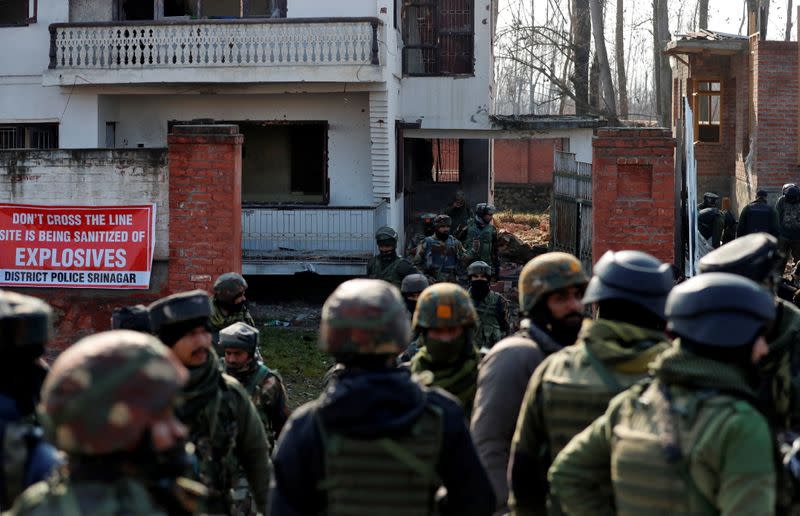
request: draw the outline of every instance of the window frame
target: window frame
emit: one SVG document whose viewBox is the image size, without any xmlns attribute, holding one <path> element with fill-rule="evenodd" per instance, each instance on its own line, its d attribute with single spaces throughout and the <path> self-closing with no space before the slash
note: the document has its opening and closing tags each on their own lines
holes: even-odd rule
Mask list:
<svg viewBox="0 0 800 516">
<path fill-rule="evenodd" d="M 27 16 L 24 21 L 17 23 L 8 23 L 0 22 L 0 28 L 24 27 L 33 24 L 37 23 L 38 11 L 38 0 L 22 0 L 24 3 L 26 8 Z"/>
<path fill-rule="evenodd" d="M 400 10 L 400 31 L 403 44 L 401 51 L 402 59 L 402 75 L 408 77 L 475 77 L 475 20 L 476 12 L 474 0 L 464 0 L 469 6 L 471 12 L 469 28 L 463 31 L 440 27 L 440 13 L 442 0 L 405 0 Z M 471 40 L 470 53 L 470 72 L 454 72 L 442 71 L 442 56 L 441 52 L 442 46 L 441 40 L 442 36 L 469 36 Z M 431 9 L 433 30 L 437 40 L 435 44 L 420 44 L 410 45 L 406 43 L 408 27 L 405 22 L 408 9 L 412 7 L 416 8 L 427 7 Z M 435 72 L 408 72 L 407 50 L 434 50 L 436 61 Z"/>
<path fill-rule="evenodd" d="M 694 144 L 720 145 L 722 142 L 722 137 L 724 121 L 724 109 L 723 97 L 725 90 L 724 81 L 720 78 L 707 78 L 694 78 L 692 95 L 693 99 L 694 123 Z M 700 97 L 712 98 L 717 96 L 719 104 L 719 111 L 718 136 L 716 141 L 710 140 L 700 140 Z M 700 90 L 700 83 L 719 83 L 719 91 L 710 90 L 706 91 Z M 702 124 L 712 126 L 715 124 Z"/>
<path fill-rule="evenodd" d="M 15 123 L 0 123 L 0 130 L 8 128 L 14 128 L 15 134 L 16 145 L 12 147 L 0 147 L 0 151 L 13 150 L 52 150 L 59 149 L 60 130 L 58 122 L 26 123 Z M 34 129 L 47 130 L 51 131 L 51 136 L 55 145 L 44 147 L 35 147 L 25 146 L 26 134 L 29 129 Z"/>
</svg>

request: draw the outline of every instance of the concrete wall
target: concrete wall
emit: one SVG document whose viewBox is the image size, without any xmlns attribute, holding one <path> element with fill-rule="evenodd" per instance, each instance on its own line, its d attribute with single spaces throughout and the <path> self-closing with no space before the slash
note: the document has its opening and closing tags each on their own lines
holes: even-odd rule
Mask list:
<svg viewBox="0 0 800 516">
<path fill-rule="evenodd" d="M 119 115 L 117 130 L 117 146 L 135 147 L 141 142 L 147 147 L 164 147 L 166 140 L 168 120 L 188 121 L 199 118 L 209 118 L 222 121 L 263 120 L 325 120 L 329 121 L 328 144 L 328 174 L 330 179 L 331 205 L 336 206 L 372 204 L 372 188 L 368 96 L 362 93 L 348 94 L 292 95 L 151 95 L 114 97 Z"/>
<path fill-rule="evenodd" d="M 169 212 L 167 184 L 168 180 L 167 159 L 165 149 L 140 149 L 118 150 L 91 149 L 87 150 L 29 151 L 0 151 L 0 198 L 7 202 L 24 204 L 61 205 L 121 205 L 157 203 L 155 260 L 165 260 L 168 256 L 168 224 Z"/>
</svg>

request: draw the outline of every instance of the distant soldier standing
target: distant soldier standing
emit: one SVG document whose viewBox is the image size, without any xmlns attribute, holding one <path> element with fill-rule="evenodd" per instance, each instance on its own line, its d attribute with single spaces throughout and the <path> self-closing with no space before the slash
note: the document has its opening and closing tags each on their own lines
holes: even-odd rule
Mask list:
<svg viewBox="0 0 800 516">
<path fill-rule="evenodd" d="M 181 477 L 193 463 L 185 447 L 186 427 L 177 420 L 172 408 L 188 376 L 187 371 L 165 346 L 152 336 L 127 330 L 116 330 L 87 337 L 65 350 L 55 362 L 42 390 L 42 410 L 47 416 L 48 432 L 57 446 L 68 454 L 68 475 L 60 475 L 30 487 L 18 500 L 11 512 L 12 515 L 94 514 L 101 515 L 197 514 L 197 503 L 205 493 L 204 486 Z"/>
<path fill-rule="evenodd" d="M 468 291 L 475 307 L 478 316 L 474 333 L 474 344 L 478 349 L 487 351 L 496 343 L 508 335 L 510 328 L 508 317 L 508 301 L 499 294 L 490 289 L 490 280 L 492 271 L 489 265 L 482 261 L 476 261 L 467 268 L 467 273 L 470 283 Z"/>
<path fill-rule="evenodd" d="M 424 213 L 419 216 L 418 222 L 408 226 L 406 233 L 406 240 L 405 253 L 408 258 L 413 259 L 419 245 L 425 238 L 434 234 L 434 229 L 433 222 L 436 216 L 436 213 Z"/>
<path fill-rule="evenodd" d="M 706 192 L 703 197 L 703 201 L 698 207 L 698 231 L 700 234 L 712 248 L 718 248 L 721 244 L 723 234 L 725 225 L 725 218 L 723 214 L 717 206 L 719 196 L 712 192 Z"/>
<path fill-rule="evenodd" d="M 293 413 L 280 437 L 274 457 L 275 483 L 270 498 L 272 516 L 325 514 L 334 515 L 400 515 L 489 516 L 494 506 L 494 495 L 473 447 L 461 408 L 453 398 L 441 390 L 422 387 L 412 380 L 408 371 L 394 367 L 395 358 L 404 348 L 409 338 L 409 325 L 398 289 L 381 281 L 358 279 L 345 282 L 336 289 L 323 306 L 320 328 L 320 347 L 342 364 L 342 370 L 317 400 L 306 404 Z M 447 490 L 443 500 L 436 494 L 441 485 Z"/>
<path fill-rule="evenodd" d="M 380 279 L 388 282 L 399 288 L 404 278 L 417 271 L 408 259 L 401 257 L 397 254 L 398 236 L 397 232 L 391 227 L 385 226 L 378 229 L 375 235 L 375 239 L 379 250 L 379 254 L 371 258 L 367 265 L 367 277 L 371 279 Z"/>
<path fill-rule="evenodd" d="M 741 237 L 751 233 L 766 232 L 777 238 L 779 235 L 779 226 L 776 212 L 774 207 L 768 204 L 767 200 L 768 194 L 766 190 L 759 189 L 756 194 L 756 199 L 744 207 L 741 212 L 737 229 L 737 236 Z"/>
<path fill-rule="evenodd" d="M 182 392 L 183 402 L 175 412 L 189 430 L 189 440 L 196 445 L 200 480 L 210 489 L 206 510 L 212 514 L 228 514 L 235 506 L 231 491 L 235 486 L 239 466 L 243 469 L 259 512 L 266 514 L 267 492 L 270 477 L 269 446 L 262 422 L 246 391 L 237 380 L 220 372 L 219 361 L 211 345 L 211 335 L 207 328 L 211 310 L 211 304 L 207 294 L 202 289 L 172 295 L 156 301 L 148 307 L 154 332 L 189 370 L 189 380 Z"/>
<path fill-rule="evenodd" d="M 475 215 L 467 222 L 467 230 L 462 241 L 465 247 L 469 259 L 473 261 L 482 261 L 491 264 L 493 275 L 496 277 L 499 273 L 499 267 L 500 267 L 497 243 L 497 230 L 491 223 L 496 209 L 493 205 L 485 203 L 479 203 L 475 209 Z"/>
<path fill-rule="evenodd" d="M 404 299 L 410 317 L 413 317 L 417 304 L 419 296 L 429 285 L 427 278 L 421 274 L 413 274 L 404 278 L 401 288 L 401 293 Z M 419 349 L 419 342 L 420 332 L 416 329 L 412 334 L 410 344 L 398 358 L 398 363 L 401 364 L 409 362 Z"/>
<path fill-rule="evenodd" d="M 213 285 L 212 311 L 209 321 L 212 328 L 212 336 L 215 346 L 218 341 L 219 331 L 237 322 L 243 322 L 255 327 L 255 322 L 247 307 L 245 294 L 249 284 L 242 275 L 234 272 L 229 272 L 221 275 L 217 278 Z M 222 349 L 216 348 L 218 354 L 222 355 Z"/>
<path fill-rule="evenodd" d="M 446 215 L 438 215 L 434 221 L 435 232 L 433 236 L 426 237 L 419 246 L 413 263 L 429 278 L 432 283 L 443 282 L 456 283 L 463 270 L 463 262 L 466 258 L 466 253 L 461 242 L 450 234 L 451 218 Z"/>
<path fill-rule="evenodd" d="M 455 195 L 451 204 L 442 212 L 450 217 L 450 233 L 458 238 L 462 232 L 466 230 L 468 221 L 472 218 L 473 214 L 466 199 L 463 190 L 458 190 Z"/>
</svg>

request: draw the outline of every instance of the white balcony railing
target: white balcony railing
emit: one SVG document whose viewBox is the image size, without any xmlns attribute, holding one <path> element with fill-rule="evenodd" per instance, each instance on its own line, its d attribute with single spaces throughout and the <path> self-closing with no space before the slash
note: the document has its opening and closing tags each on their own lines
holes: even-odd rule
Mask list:
<svg viewBox="0 0 800 516">
<path fill-rule="evenodd" d="M 54 24 L 50 26 L 51 43 L 49 68 L 58 71 L 99 70 L 127 70 L 218 67 L 270 67 L 308 65 L 318 67 L 342 65 L 379 65 L 378 29 L 382 22 L 376 18 L 321 18 L 317 19 L 297 19 L 166 21 Z"/>
</svg>

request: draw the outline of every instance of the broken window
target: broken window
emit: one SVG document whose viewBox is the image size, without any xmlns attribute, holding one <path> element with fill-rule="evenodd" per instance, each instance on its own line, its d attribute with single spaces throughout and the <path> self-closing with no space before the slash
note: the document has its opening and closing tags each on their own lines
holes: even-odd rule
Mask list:
<svg viewBox="0 0 800 516">
<path fill-rule="evenodd" d="M 695 81 L 695 90 L 694 94 L 695 100 L 694 114 L 696 118 L 695 127 L 696 133 L 695 138 L 697 142 L 719 143 L 721 134 L 721 81 L 714 81 L 702 80 L 700 81 Z"/>
<path fill-rule="evenodd" d="M 37 0 L 0 0 L 0 26 L 19 26 L 36 22 Z"/>
<path fill-rule="evenodd" d="M 45 123 L 41 124 L 10 124 L 0 125 L 0 149 L 54 149 L 58 148 L 58 124 L 54 123 Z"/>
<path fill-rule="evenodd" d="M 403 56 L 403 70 L 405 75 L 471 75 L 474 71 L 473 53 L 474 43 L 474 0 L 405 0 L 402 11 L 403 39 L 404 43 Z"/>
</svg>

